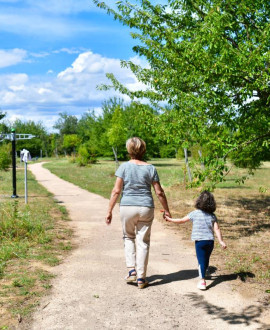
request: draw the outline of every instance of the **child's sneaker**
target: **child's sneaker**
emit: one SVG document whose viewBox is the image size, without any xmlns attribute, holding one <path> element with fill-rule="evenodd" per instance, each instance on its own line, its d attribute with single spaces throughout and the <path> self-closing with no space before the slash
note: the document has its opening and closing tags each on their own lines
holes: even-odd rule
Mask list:
<svg viewBox="0 0 270 330">
<path fill-rule="evenodd" d="M 197 286 L 198 289 L 202 290 L 206 290 L 206 282 L 204 282 L 200 281 Z"/>
</svg>

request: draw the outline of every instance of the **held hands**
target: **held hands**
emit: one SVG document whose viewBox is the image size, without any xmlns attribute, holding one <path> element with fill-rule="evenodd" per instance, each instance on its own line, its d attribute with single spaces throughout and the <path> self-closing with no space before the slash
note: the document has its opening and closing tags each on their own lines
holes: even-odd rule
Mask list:
<svg viewBox="0 0 270 330">
<path fill-rule="evenodd" d="M 170 216 L 171 218 L 171 215 L 169 211 L 161 210 L 159 211 L 163 213 L 163 219 L 167 220 L 165 221 L 170 221 L 171 220 Z"/>
<path fill-rule="evenodd" d="M 173 222 L 173 220 L 170 216 L 166 215 L 164 215 L 164 218 L 166 221 Z"/>
</svg>

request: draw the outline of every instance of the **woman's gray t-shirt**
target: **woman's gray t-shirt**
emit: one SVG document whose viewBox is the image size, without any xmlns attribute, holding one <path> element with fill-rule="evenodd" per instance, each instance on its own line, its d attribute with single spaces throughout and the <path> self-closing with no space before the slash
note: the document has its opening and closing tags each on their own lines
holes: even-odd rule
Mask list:
<svg viewBox="0 0 270 330">
<path fill-rule="evenodd" d="M 152 182 L 158 182 L 159 178 L 156 169 L 153 165 L 149 164 L 145 165 L 138 165 L 130 162 L 122 163 L 114 175 L 123 179 L 123 189 L 120 204 L 120 206 L 135 206 L 154 207 L 154 203 L 151 191 Z"/>
<path fill-rule="evenodd" d="M 217 219 L 215 215 L 216 214 L 211 214 L 198 209 L 193 211 L 188 214 L 189 219 L 193 222 L 191 239 L 194 241 L 199 240 L 214 240 L 214 233 L 213 226 L 215 221 L 216 223 Z"/>
</svg>

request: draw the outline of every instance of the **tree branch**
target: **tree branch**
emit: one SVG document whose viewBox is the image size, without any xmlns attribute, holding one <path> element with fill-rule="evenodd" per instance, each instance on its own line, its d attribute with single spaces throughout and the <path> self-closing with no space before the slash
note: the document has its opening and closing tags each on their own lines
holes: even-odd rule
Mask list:
<svg viewBox="0 0 270 330">
<path fill-rule="evenodd" d="M 254 142 L 262 139 L 266 137 L 269 137 L 270 139 L 270 131 L 268 131 L 268 132 L 260 136 L 245 142 L 244 142 L 238 146 L 228 151 L 223 157 L 223 159 L 226 159 L 229 153 L 230 153 L 242 147 L 245 147 Z"/>
</svg>

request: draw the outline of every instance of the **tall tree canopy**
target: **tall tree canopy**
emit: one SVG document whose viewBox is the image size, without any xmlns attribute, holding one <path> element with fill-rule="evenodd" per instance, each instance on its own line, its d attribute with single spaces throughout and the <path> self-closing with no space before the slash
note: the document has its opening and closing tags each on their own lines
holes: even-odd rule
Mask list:
<svg viewBox="0 0 270 330">
<path fill-rule="evenodd" d="M 77 130 L 78 120 L 76 116 L 69 115 L 65 112 L 61 113 L 59 113 L 59 117 L 57 121 L 53 127 L 54 128 L 59 130 L 60 135 L 71 134 L 76 134 Z"/>
<path fill-rule="evenodd" d="M 269 108 L 270 94 L 270 20 L 270 3 L 265 0 L 168 0 L 166 5 L 155 5 L 149 0 L 127 1 L 117 1 L 117 9 L 112 9 L 104 2 L 93 0 L 97 6 L 104 9 L 116 19 L 133 29 L 132 36 L 140 42 L 133 49 L 137 54 L 147 59 L 150 68 L 144 68 L 129 61 L 122 61 L 122 66 L 130 68 L 139 80 L 146 85 L 146 90 L 134 91 L 129 90 L 111 74 L 107 74 L 114 88 L 134 98 L 147 97 L 153 104 L 168 104 L 169 107 L 161 109 L 161 115 L 153 118 L 149 124 L 159 129 L 167 140 L 186 147 L 198 144 L 208 151 L 199 162 L 205 162 L 204 170 L 200 166 L 194 167 L 194 174 L 199 184 L 208 178 L 213 182 L 222 181 L 228 171 L 226 160 L 229 156 L 236 164 L 253 169 L 260 165 L 269 144 L 270 134 Z"/>
</svg>

